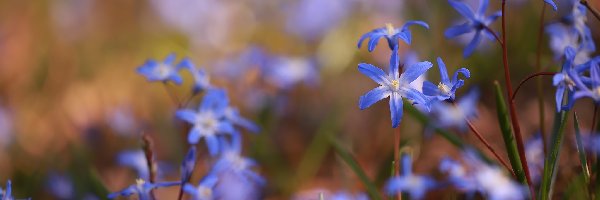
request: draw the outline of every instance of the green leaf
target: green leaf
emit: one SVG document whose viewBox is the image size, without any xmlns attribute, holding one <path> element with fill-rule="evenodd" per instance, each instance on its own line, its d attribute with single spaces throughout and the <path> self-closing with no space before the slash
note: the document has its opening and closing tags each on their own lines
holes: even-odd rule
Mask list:
<svg viewBox="0 0 600 200">
<path fill-rule="evenodd" d="M 583 147 L 581 135 L 577 113 L 574 113 L 574 123 L 576 140 L 578 155 L 579 153 L 580 165 L 581 163 L 583 177 L 586 185 L 589 184 L 590 178 L 590 174 L 585 153 L 584 147 Z"/>
<path fill-rule="evenodd" d="M 368 192 L 372 199 L 377 200 L 382 200 L 381 194 L 378 192 L 377 188 L 372 181 L 368 178 L 366 174 L 362 169 L 357 162 L 349 152 L 341 145 L 339 141 L 332 136 L 330 138 L 330 142 L 339 156 L 342 158 L 354 172 L 365 186 Z"/>
<path fill-rule="evenodd" d="M 517 178 L 522 184 L 528 186 L 527 181 L 522 164 L 520 158 L 517 147 L 512 130 L 508 112 L 505 101 L 502 94 L 503 94 L 498 82 L 494 82 L 495 88 L 495 94 L 497 114 L 500 127 L 505 145 L 512 168 Z"/>
<path fill-rule="evenodd" d="M 562 111 L 555 114 L 555 117 L 552 131 L 550 148 L 545 158 L 545 161 L 541 185 L 540 188 L 540 199 L 545 200 L 550 199 L 556 176 L 556 172 L 558 168 L 557 165 L 559 158 L 559 153 L 562 146 L 565 125 L 567 120 L 567 111 Z"/>
</svg>

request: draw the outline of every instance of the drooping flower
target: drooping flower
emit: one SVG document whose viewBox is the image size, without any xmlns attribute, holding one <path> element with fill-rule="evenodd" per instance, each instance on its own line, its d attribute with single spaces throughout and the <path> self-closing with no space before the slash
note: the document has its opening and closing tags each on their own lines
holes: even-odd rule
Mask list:
<svg viewBox="0 0 600 200">
<path fill-rule="evenodd" d="M 217 177 L 211 174 L 210 174 L 205 177 L 202 180 L 197 186 L 187 183 L 182 190 L 192 196 L 192 200 L 211 200 L 215 199 L 213 188 L 214 188 L 218 181 Z"/>
<path fill-rule="evenodd" d="M 195 94 L 199 92 L 207 90 L 213 87 L 210 83 L 210 80 L 208 75 L 204 69 L 196 67 L 196 65 L 188 58 L 184 58 L 180 63 L 178 66 L 183 68 L 189 71 L 192 75 L 194 79 L 193 90 L 192 92 Z"/>
<path fill-rule="evenodd" d="M 152 200 L 151 194 L 150 192 L 155 189 L 164 187 L 168 187 L 178 185 L 181 183 L 177 182 L 169 182 L 151 183 L 146 181 L 142 179 L 137 179 L 135 184 L 131 185 L 124 189 L 120 191 L 112 193 L 107 196 L 109 199 L 113 199 L 119 196 L 122 196 L 127 197 L 133 195 L 137 195 L 139 200 Z"/>
<path fill-rule="evenodd" d="M 155 60 L 151 59 L 147 60 L 143 65 L 137 68 L 137 72 L 147 78 L 147 80 L 152 82 L 157 81 L 166 82 L 170 81 L 176 84 L 180 84 L 184 81 L 179 74 L 178 69 L 175 64 L 176 54 L 169 54 L 163 62 L 159 62 Z"/>
<path fill-rule="evenodd" d="M 180 119 L 192 124 L 192 127 L 188 135 L 188 142 L 191 144 L 197 144 L 201 138 L 205 139 L 210 154 L 214 156 L 219 152 L 219 144 L 217 136 L 220 134 L 231 134 L 235 131 L 232 123 L 225 119 L 225 111 L 228 105 L 228 97 L 223 89 L 212 89 L 207 91 L 198 110 L 184 109 L 176 111 L 176 116 Z"/>
<path fill-rule="evenodd" d="M 415 63 L 409 66 L 405 66 L 406 71 L 400 74 L 399 69 L 399 63 L 400 63 L 397 50 L 394 50 L 390 59 L 389 74 L 387 75 L 381 69 L 370 64 L 360 63 L 358 66 L 359 71 L 380 85 L 359 98 L 359 108 L 362 110 L 367 108 L 384 98 L 390 97 L 390 108 L 392 124 L 392 127 L 398 127 L 402 117 L 403 111 L 403 97 L 411 101 L 415 104 L 419 104 L 428 109 L 429 107 L 429 99 L 423 94 L 417 90 L 411 88 L 409 84 L 429 69 L 432 65 L 430 62 L 426 61 Z"/>
<path fill-rule="evenodd" d="M 575 54 L 575 50 L 568 46 L 565 50 L 563 65 L 560 73 L 555 74 L 553 77 L 553 85 L 557 87 L 555 95 L 556 107 L 558 113 L 561 109 L 566 110 L 570 109 L 573 101 L 574 90 L 576 85 L 571 75 L 575 75 L 579 76 L 579 73 L 576 71 L 584 71 L 580 69 L 576 70 L 573 65 Z M 567 95 L 567 106 L 563 105 L 564 98 L 565 92 Z"/>
<path fill-rule="evenodd" d="M 407 154 L 403 154 L 401 163 L 402 165 L 402 173 L 400 176 L 396 176 L 390 179 L 386 185 L 386 189 L 385 189 L 388 194 L 394 195 L 400 192 L 404 192 L 409 193 L 412 199 L 421 199 L 425 196 L 426 192 L 436 186 L 435 180 L 427 176 L 416 175 L 412 173 L 412 162 L 411 157 Z"/>
<path fill-rule="evenodd" d="M 476 116 L 477 110 L 477 101 L 479 96 L 479 92 L 477 90 L 473 90 L 462 98 L 455 104 L 440 101 L 433 103 L 432 107 L 431 112 L 434 117 L 434 121 L 435 126 L 442 128 L 456 127 L 464 131 L 467 125 L 467 120 L 472 118 Z"/>
<path fill-rule="evenodd" d="M 448 0 L 451 6 L 457 10 L 461 15 L 467 19 L 465 23 L 448 28 L 444 33 L 446 38 L 451 38 L 470 32 L 474 31 L 475 35 L 471 41 L 464 50 L 463 55 L 465 58 L 471 55 L 480 42 L 482 32 L 490 39 L 494 39 L 494 33 L 490 31 L 487 27 L 500 16 L 502 12 L 498 11 L 493 14 L 489 16 L 485 16 L 485 12 L 488 6 L 488 0 L 481 0 L 479 7 L 476 13 L 473 12 L 469 6 L 462 2 L 457 1 L 453 0 Z"/>
<path fill-rule="evenodd" d="M 408 44 L 411 44 L 412 36 L 411 31 L 410 33 L 409 27 L 413 25 L 419 25 L 429 30 L 429 25 L 422 21 L 408 21 L 400 28 L 394 28 L 392 24 L 388 23 L 383 27 L 375 29 L 361 36 L 357 45 L 359 49 L 361 47 L 362 43 L 365 39 L 369 38 L 368 45 L 368 50 L 369 52 L 373 51 L 378 42 L 381 37 L 385 37 L 388 43 L 390 49 L 393 50 L 397 48 L 399 44 L 398 43 L 399 38 Z"/>
<path fill-rule="evenodd" d="M 440 82 L 437 86 L 429 81 L 424 82 L 423 87 L 423 93 L 428 96 L 432 96 L 436 98 L 441 101 L 450 99 L 452 102 L 455 98 L 455 94 L 456 90 L 464 85 L 464 80 L 458 78 L 458 74 L 463 74 L 466 78 L 470 78 L 470 74 L 469 70 L 465 68 L 461 68 L 456 71 L 451 79 L 449 78 L 446 66 L 443 61 L 439 56 L 437 59 L 441 78 Z"/>
</svg>

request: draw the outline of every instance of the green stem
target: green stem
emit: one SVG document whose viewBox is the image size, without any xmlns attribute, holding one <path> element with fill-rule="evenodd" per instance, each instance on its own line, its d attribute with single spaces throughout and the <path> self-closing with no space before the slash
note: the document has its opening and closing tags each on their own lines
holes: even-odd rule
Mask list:
<svg viewBox="0 0 600 200">
<path fill-rule="evenodd" d="M 546 200 L 551 198 L 552 191 L 554 184 L 558 167 L 557 165 L 559 158 L 559 153 L 562 146 L 563 139 L 564 133 L 564 129 L 567 119 L 567 111 L 562 111 L 557 113 L 556 113 L 553 125 L 550 147 L 548 154 L 546 154 L 541 186 L 540 187 L 540 199 Z"/>
</svg>

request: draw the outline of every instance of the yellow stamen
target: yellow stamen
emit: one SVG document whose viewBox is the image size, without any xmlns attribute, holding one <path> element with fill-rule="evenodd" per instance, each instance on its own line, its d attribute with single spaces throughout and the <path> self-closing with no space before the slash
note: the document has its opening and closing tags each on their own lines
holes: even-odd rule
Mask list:
<svg viewBox="0 0 600 200">
<path fill-rule="evenodd" d="M 388 35 L 393 35 L 395 32 L 395 30 L 392 24 L 390 23 L 386 23 L 386 25 L 385 23 Z"/>
</svg>

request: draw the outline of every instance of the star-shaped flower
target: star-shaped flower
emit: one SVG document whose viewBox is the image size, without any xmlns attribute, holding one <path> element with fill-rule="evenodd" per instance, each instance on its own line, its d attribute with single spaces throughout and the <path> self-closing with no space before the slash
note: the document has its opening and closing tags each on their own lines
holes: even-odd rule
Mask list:
<svg viewBox="0 0 600 200">
<path fill-rule="evenodd" d="M 381 37 L 385 37 L 391 50 L 395 49 L 398 45 L 398 39 L 404 40 L 407 44 L 411 44 L 412 36 L 409 27 L 413 25 L 419 25 L 429 30 L 429 25 L 422 21 L 408 21 L 400 28 L 394 28 L 392 24 L 388 23 L 383 27 L 375 29 L 361 36 L 357 45 L 359 49 L 361 47 L 362 43 L 365 39 L 369 38 L 368 47 L 369 52 L 373 51 L 378 42 Z"/>
<path fill-rule="evenodd" d="M 449 99 L 450 100 L 454 100 L 456 90 L 464 85 L 464 80 L 458 78 L 458 74 L 463 74 L 466 78 L 470 78 L 470 74 L 469 70 L 465 68 L 461 68 L 456 71 L 451 79 L 449 78 L 448 73 L 446 69 L 446 65 L 444 63 L 441 58 L 438 57 L 437 60 L 439 68 L 441 79 L 440 83 L 436 87 L 436 85 L 428 81 L 424 82 L 423 87 L 423 93 L 428 96 L 432 96 L 436 98 L 441 101 Z"/>
<path fill-rule="evenodd" d="M 433 189 L 436 185 L 435 180 L 427 176 L 416 175 L 412 173 L 412 161 L 410 156 L 405 153 L 402 157 L 402 175 L 391 178 L 388 182 L 386 186 L 386 192 L 392 195 L 394 195 L 400 192 L 406 192 L 411 195 L 411 199 L 422 199 L 425 195 L 427 190 Z"/>
<path fill-rule="evenodd" d="M 198 110 L 183 109 L 176 112 L 177 117 L 193 125 L 188 135 L 188 142 L 191 144 L 197 144 L 200 139 L 205 138 L 210 154 L 214 156 L 219 152 L 218 134 L 231 134 L 235 131 L 233 125 L 225 117 L 225 112 L 228 105 L 228 98 L 224 90 L 220 89 L 212 89 L 207 91 Z"/>
<path fill-rule="evenodd" d="M 501 16 L 501 12 L 498 11 L 491 15 L 486 17 L 485 12 L 488 6 L 488 0 L 481 0 L 480 5 L 476 13 L 473 12 L 469 6 L 465 3 L 453 0 L 448 0 L 451 6 L 455 8 L 459 13 L 467 19 L 465 23 L 448 28 L 444 33 L 446 38 L 452 38 L 470 32 L 475 31 L 475 35 L 471 41 L 464 50 L 463 55 L 465 58 L 471 55 L 480 42 L 481 40 L 481 33 L 485 34 L 488 38 L 493 39 L 495 33 L 491 32 L 486 28 L 494 21 Z"/>
<path fill-rule="evenodd" d="M 175 66 L 175 62 L 176 56 L 175 54 L 169 54 L 163 62 L 159 62 L 151 59 L 146 61 L 143 65 L 137 68 L 137 72 L 142 75 L 146 77 L 148 81 L 154 82 L 155 81 L 159 81 L 166 82 L 171 81 L 176 84 L 180 85 L 183 81 L 178 72 L 179 68 Z"/>
<path fill-rule="evenodd" d="M 391 56 L 389 68 L 389 74 L 386 75 L 384 71 L 370 64 L 362 63 L 358 64 L 358 70 L 362 73 L 367 76 L 380 85 L 359 98 L 359 108 L 362 110 L 367 108 L 384 98 L 390 97 L 390 107 L 392 127 L 398 127 L 402 117 L 403 111 L 403 97 L 411 101 L 415 104 L 423 105 L 427 110 L 429 107 L 429 99 L 422 93 L 410 87 L 410 83 L 413 81 L 433 66 L 429 61 L 417 62 L 404 68 L 407 70 L 400 75 L 399 68 L 399 58 L 396 49 Z"/>
</svg>

